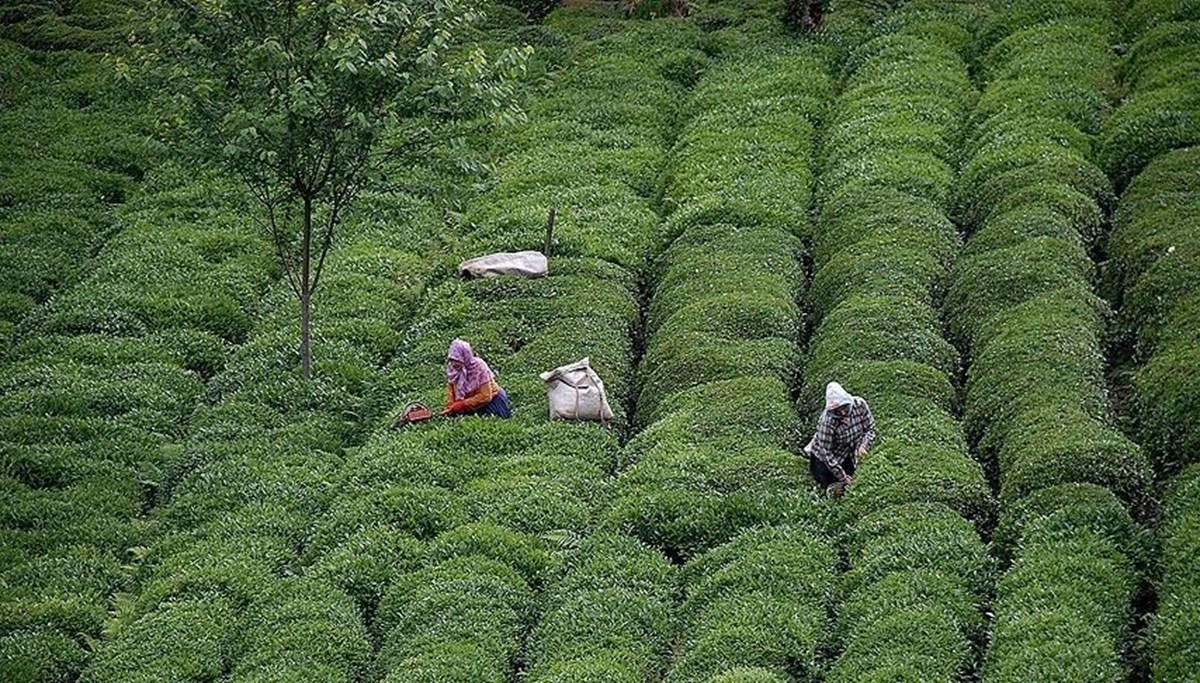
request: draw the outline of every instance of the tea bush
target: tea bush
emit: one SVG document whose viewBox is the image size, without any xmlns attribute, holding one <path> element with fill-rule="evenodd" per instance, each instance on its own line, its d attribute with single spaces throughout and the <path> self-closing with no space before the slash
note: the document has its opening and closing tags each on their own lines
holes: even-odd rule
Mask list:
<svg viewBox="0 0 1200 683">
<path fill-rule="evenodd" d="M 1163 523 L 1160 527 L 1162 550 L 1162 576 L 1158 584 L 1159 608 L 1152 624 L 1153 648 L 1152 680 L 1157 682 L 1184 679 L 1191 674 L 1200 655 L 1189 636 L 1196 627 L 1197 614 L 1195 607 L 1200 585 L 1195 576 L 1196 558 L 1200 556 L 1197 529 L 1200 524 L 1200 471 L 1194 465 L 1176 476 L 1165 499 Z"/>
<path fill-rule="evenodd" d="M 687 559 L 734 537 L 742 528 L 795 522 L 813 517 L 811 495 L 800 486 L 805 476 L 801 462 L 782 447 L 795 445 L 794 418 L 786 406 L 788 387 L 793 384 L 800 354 L 796 342 L 801 324 L 797 300 L 804 277 L 800 264 L 811 183 L 812 133 L 831 89 L 819 53 L 764 36 L 765 43 L 734 49 L 703 74 L 684 109 L 687 119 L 669 159 L 664 187 L 667 245 L 651 266 L 652 293 L 647 310 L 647 342 L 638 375 L 636 424 L 642 431 L 626 451 L 631 465 L 618 476 L 604 523 L 660 548 L 674 558 Z"/>
<path fill-rule="evenodd" d="M 952 415 L 961 360 L 958 351 L 945 338 L 936 306 L 943 296 L 944 282 L 961 244 L 948 215 L 964 123 L 976 98 L 961 54 L 965 44 L 939 42 L 942 32 L 923 33 L 920 14 L 895 17 L 891 33 L 879 34 L 851 52 L 843 65 L 844 87 L 832 111 L 830 133 L 823 141 L 822 206 L 815 234 L 812 298 L 817 324 L 811 338 L 799 403 L 803 415 L 814 415 L 823 408 L 825 384 L 836 380 L 870 403 L 881 436 L 855 474 L 855 483 L 833 513 L 844 532 L 840 540 L 850 567 L 838 583 L 839 619 L 829 650 L 837 653 L 824 678 L 839 681 L 911 677 L 923 680 L 955 680 L 969 668 L 982 620 L 979 609 L 991 581 L 991 566 L 975 526 L 986 527 L 994 515 L 992 498 L 980 466 L 969 458 L 962 428 Z M 904 581 L 931 575 L 946 589 L 936 600 L 913 596 Z"/>
<path fill-rule="evenodd" d="M 207 597 L 168 603 L 159 610 L 146 615 L 127 627 L 106 647 L 101 650 L 85 671 L 81 681 L 100 682 L 119 680 L 126 681 L 158 681 L 168 671 L 177 676 L 203 679 L 220 677 L 224 668 L 223 655 L 225 644 L 236 628 L 236 611 L 229 601 L 218 597 Z"/>
<path fill-rule="evenodd" d="M 831 598 L 836 560 L 833 550 L 820 534 L 805 526 L 776 526 L 743 532 L 728 543 L 693 558 L 683 570 L 685 600 L 682 612 L 684 635 L 682 652 L 665 679 L 669 681 L 707 681 L 719 676 L 730 676 L 741 667 L 752 667 L 808 681 L 818 669 L 817 660 L 828 630 L 827 607 Z"/>
<path fill-rule="evenodd" d="M 233 677 L 253 678 L 264 671 L 292 666 L 313 676 L 318 671 L 347 680 L 358 680 L 368 671 L 371 660 L 371 645 L 353 601 L 344 593 L 319 582 L 302 579 L 285 579 L 261 596 L 243 613 L 229 647 Z"/>
<path fill-rule="evenodd" d="M 1116 70 L 1109 46 L 1118 38 L 1112 7 L 1091 0 L 1077 3 L 1016 3 L 998 7 L 981 38 L 987 86 L 973 115 L 966 158 L 954 201 L 956 218 L 970 234 L 963 257 L 952 269 L 945 309 L 956 340 L 971 357 L 964 412 L 968 434 L 1000 485 L 1001 510 L 997 540 L 1003 558 L 1016 558 L 997 587 L 996 619 L 982 672 L 984 682 L 1051 677 L 1085 680 L 1119 680 L 1128 675 L 1122 657 L 1129 638 L 1128 624 L 1139 572 L 1132 559 L 1135 548 L 1113 542 L 1111 532 L 1086 522 L 1124 517 L 1123 528 L 1133 525 L 1124 506 L 1141 506 L 1153 473 L 1143 452 L 1111 425 L 1101 341 L 1107 308 L 1092 294 L 1092 270 L 1088 254 L 1102 237 L 1104 212 L 1113 204 L 1113 191 L 1097 163 L 1097 151 L 1089 138 L 1107 126 L 1108 100 L 1115 90 Z"/>
<path fill-rule="evenodd" d="M 1137 33 L 1126 64 L 1125 75 L 1133 91 L 1105 124 L 1101 144 L 1101 152 L 1105 167 L 1119 187 L 1123 187 L 1157 157 L 1172 150 L 1196 145 L 1200 140 L 1200 91 L 1193 76 L 1200 63 L 1198 23 L 1196 14 L 1175 19 L 1164 13 L 1159 21 L 1147 22 L 1145 32 Z M 1155 4 L 1138 2 L 1135 7 Z M 1130 12 L 1139 13 L 1137 7 Z"/>
<path fill-rule="evenodd" d="M 565 556 L 560 574 L 550 581 L 544 594 L 541 618 L 531 634 L 527 650 L 529 681 L 566 681 L 571 680 L 636 682 L 660 675 L 673 632 L 671 605 L 675 590 L 675 570 L 662 555 L 629 537 L 605 534 L 594 534 Z"/>
<path fill-rule="evenodd" d="M 489 657 L 495 670 L 502 673 L 512 668 L 520 643 L 519 635 L 530 618 L 532 594 L 522 578 L 503 563 L 478 557 L 465 556 L 400 578 L 384 593 L 373 628 L 382 641 L 378 662 L 379 669 L 394 673 L 414 664 L 414 658 L 436 646 L 459 642 L 477 646 Z"/>
</svg>

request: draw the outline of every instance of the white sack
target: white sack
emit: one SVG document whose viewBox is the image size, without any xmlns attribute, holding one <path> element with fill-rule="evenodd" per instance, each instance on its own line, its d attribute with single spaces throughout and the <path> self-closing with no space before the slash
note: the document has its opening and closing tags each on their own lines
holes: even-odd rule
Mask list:
<svg viewBox="0 0 1200 683">
<path fill-rule="evenodd" d="M 549 406 L 550 419 L 557 419 L 607 422 L 615 416 L 608 403 L 603 381 L 591 367 L 589 358 L 585 357 L 577 362 L 542 373 L 539 377 L 547 384 L 547 395 Z"/>
<path fill-rule="evenodd" d="M 548 262 L 546 257 L 538 251 L 524 251 L 512 253 L 497 253 L 474 258 L 464 261 L 458 265 L 458 274 L 478 278 L 488 278 L 504 276 L 514 276 L 530 278 L 546 277 L 548 270 Z"/>
</svg>

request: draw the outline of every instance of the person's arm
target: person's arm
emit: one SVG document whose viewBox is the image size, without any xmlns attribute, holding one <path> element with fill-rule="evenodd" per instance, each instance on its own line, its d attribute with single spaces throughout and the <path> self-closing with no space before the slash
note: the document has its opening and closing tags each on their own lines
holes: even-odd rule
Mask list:
<svg viewBox="0 0 1200 683">
<path fill-rule="evenodd" d="M 856 453 L 860 458 L 865 455 L 873 443 L 876 437 L 876 424 L 869 406 L 865 400 L 862 400 L 861 405 L 865 413 L 864 419 L 865 433 L 860 443 Z"/>
<path fill-rule="evenodd" d="M 447 408 L 455 402 L 455 394 L 454 387 L 453 383 L 447 383 L 446 398 L 445 405 Z"/>
<path fill-rule="evenodd" d="M 495 381 L 493 380 L 482 386 L 472 394 L 462 399 L 457 400 L 450 404 L 449 409 L 449 414 L 458 414 L 462 413 L 473 412 L 485 406 L 492 401 L 499 389 Z"/>
<path fill-rule="evenodd" d="M 841 464 L 832 452 L 834 428 L 833 422 L 824 411 L 817 423 L 816 432 L 813 438 L 811 454 L 815 457 L 829 469 L 838 481 L 845 482 L 849 480 Z"/>
</svg>

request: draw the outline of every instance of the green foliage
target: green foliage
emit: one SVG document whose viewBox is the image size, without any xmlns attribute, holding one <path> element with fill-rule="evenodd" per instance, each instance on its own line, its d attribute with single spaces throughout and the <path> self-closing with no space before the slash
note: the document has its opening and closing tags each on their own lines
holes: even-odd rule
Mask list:
<svg viewBox="0 0 1200 683">
<path fill-rule="evenodd" d="M 815 648 L 824 628 L 825 615 L 818 610 L 801 611 L 765 597 L 747 596 L 735 601 L 722 602 L 712 606 L 706 616 L 710 619 L 685 646 L 685 654 L 675 663 L 665 681 L 705 681 L 729 668 L 738 667 L 768 667 L 781 674 L 785 672 L 784 663 L 791 663 L 807 680 L 814 668 Z"/>
<path fill-rule="evenodd" d="M 304 575 L 321 580 L 332 586 L 342 590 L 355 599 L 360 610 L 365 615 L 373 615 L 385 588 L 390 585 L 401 575 L 419 569 L 425 556 L 425 547 L 409 535 L 381 525 L 360 529 L 306 567 Z"/>
<path fill-rule="evenodd" d="M 18 337 L 36 307 L 83 278 L 93 265 L 92 256 L 114 232 L 116 205 L 124 202 L 158 151 L 145 136 L 148 126 L 147 107 L 120 85 L 98 55 L 79 53 L 56 54 L 25 49 L 3 39 L 1 63 L 14 86 L 0 88 L 0 102 L 5 103 L 0 125 L 0 148 L 6 149 L 0 167 L 0 346 Z M 26 4 L 9 9 L 0 34 L 23 30 L 44 20 L 62 23 L 57 10 L 69 19 L 88 14 L 84 8 Z M 23 21 L 20 16 L 31 9 L 36 14 Z"/>
<path fill-rule="evenodd" d="M 846 598 L 837 609 L 836 632 L 840 641 L 872 641 L 877 639 L 864 636 L 863 631 L 882 620 L 890 620 L 889 615 L 931 611 L 939 611 L 949 618 L 951 629 L 972 642 L 978 642 L 986 632 L 987 624 L 979 604 L 979 599 L 971 595 L 954 576 L 935 569 L 915 569 L 890 573 L 876 581 L 861 588 Z M 953 653 L 958 644 L 950 641 L 947 651 Z M 931 653 L 938 648 L 931 648 Z"/>
<path fill-rule="evenodd" d="M 1160 528 L 1163 574 L 1158 586 L 1159 608 L 1152 627 L 1154 663 L 1151 676 L 1155 683 L 1179 679 L 1184 681 L 1192 672 L 1200 654 L 1189 635 L 1195 631 L 1197 614 L 1193 607 L 1200 591 L 1200 583 L 1196 579 L 1196 562 L 1200 555 L 1200 534 L 1200 470 L 1193 465 L 1176 477 L 1165 499 L 1163 522 Z"/>
<path fill-rule="evenodd" d="M 74 640 L 60 631 L 54 630 L 14 630 L 0 637 L 0 651 L 5 652 L 0 664 L 0 675 L 6 680 L 15 683 L 66 683 L 74 680 L 87 662 L 88 653 Z"/>
<path fill-rule="evenodd" d="M 650 674 L 665 654 L 665 647 L 672 633 L 669 605 L 650 596 L 627 588 L 606 588 L 577 592 L 556 602 L 543 616 L 540 624 L 533 632 L 528 656 L 534 664 L 530 671 L 531 680 L 560 681 L 566 670 L 580 667 L 597 672 L 590 675 L 598 676 L 600 670 L 626 669 L 641 679 Z"/>
<path fill-rule="evenodd" d="M 1200 139 L 1200 90 L 1196 86 L 1195 74 L 1200 65 L 1200 40 L 1197 35 L 1197 16 L 1193 9 L 1191 16 L 1178 16 L 1191 21 L 1176 21 L 1171 12 L 1159 14 L 1163 22 L 1145 22 L 1140 29 L 1124 66 L 1125 74 L 1133 92 L 1105 123 L 1101 144 L 1104 165 L 1118 186 L 1124 186 L 1156 158 L 1172 150 L 1195 145 Z M 1152 3 L 1137 3 L 1143 6 L 1132 11 L 1135 16 Z M 1135 26 L 1145 20 L 1145 15 L 1133 20 Z"/>
<path fill-rule="evenodd" d="M 203 598 L 167 603 L 158 611 L 148 614 L 122 629 L 95 657 L 83 674 L 82 681 L 99 683 L 118 680 L 125 681 L 198 680 L 219 678 L 224 668 L 223 653 L 226 639 L 236 631 L 237 621 L 233 605 L 226 599 L 209 596 Z"/>
<path fill-rule="evenodd" d="M 1115 33 L 1112 7 L 1087 0 L 1077 3 L 1014 3 L 997 13 L 983 33 L 990 50 L 982 62 L 990 82 L 974 115 L 975 131 L 955 200 L 955 214 L 975 233 L 951 276 L 946 310 L 954 335 L 972 355 L 964 414 L 967 431 L 1000 482 L 1003 511 L 995 539 L 1001 560 L 1013 564 L 997 588 L 996 620 L 982 674 L 984 682 L 1051 678 L 1067 680 L 1123 680 L 1127 675 L 1122 659 L 1137 578 L 1131 557 L 1143 559 L 1144 551 L 1123 504 L 1139 504 L 1152 478 L 1149 463 L 1139 448 L 1108 424 L 1108 401 L 1100 343 L 1105 308 L 1091 292 L 1091 267 L 1086 251 L 1100 234 L 1102 210 L 1113 201 L 1108 182 L 1095 168 L 1093 145 L 1086 136 L 1097 132 L 1106 114 L 1114 76 L 1108 47 Z"/>
<path fill-rule="evenodd" d="M 1129 635 L 1129 623 L 1137 577 L 1129 561 L 1113 543 L 1086 528 L 1058 522 L 1056 514 L 1026 523 L 1016 563 L 997 586 L 997 619 L 984 668 L 984 680 L 1007 681 L 1023 677 L 1061 674 L 1087 676 L 1088 680 L 1122 680 L 1126 673 L 1118 651 Z"/>
<path fill-rule="evenodd" d="M 622 456 L 626 462 L 636 462 L 659 446 L 688 443 L 713 445 L 733 449 L 751 446 L 775 447 L 795 445 L 798 439 L 793 406 L 787 398 L 787 386 L 780 380 L 772 378 L 739 378 L 731 380 L 711 382 L 672 395 L 662 406 L 663 417 L 642 430 L 627 444 Z"/>
<path fill-rule="evenodd" d="M 371 655 L 371 645 L 354 603 L 348 595 L 323 583 L 300 578 L 282 580 L 261 596 L 243 613 L 230 646 L 233 672 L 235 676 L 265 668 L 293 664 L 304 667 L 325 666 L 349 680 L 358 680 L 368 671 Z"/>
<path fill-rule="evenodd" d="M 964 639 L 957 624 L 940 608 L 928 606 L 917 606 L 900 609 L 892 607 L 885 616 L 856 631 L 839 659 L 833 664 L 826 679 L 831 682 L 883 680 L 957 681 L 968 670 L 973 660 L 970 643 Z"/>
<path fill-rule="evenodd" d="M 838 517 L 848 522 L 894 506 L 917 501 L 925 501 L 943 504 L 983 528 L 994 518 L 996 506 L 979 464 L 962 456 L 966 446 L 961 441 L 961 427 L 947 416 L 939 418 L 914 418 L 880 422 L 880 430 L 889 436 L 876 447 L 856 471 L 856 483 L 839 507 Z M 949 443 L 938 443 L 944 433 L 952 437 Z"/>
<path fill-rule="evenodd" d="M 641 681 L 660 674 L 661 662 L 668 649 L 673 630 L 671 604 L 674 594 L 674 570 L 663 556 L 629 537 L 599 533 L 592 535 L 566 556 L 561 575 L 546 589 L 542 617 L 530 637 L 528 651 L 530 680 L 562 682 L 580 680 L 600 683 Z"/>
<path fill-rule="evenodd" d="M 414 659 L 436 647 L 468 642 L 479 648 L 490 661 L 492 671 L 503 673 L 509 671 L 520 646 L 520 634 L 528 621 L 532 598 L 529 588 L 518 574 L 500 562 L 475 556 L 455 559 L 402 577 L 387 590 L 380 604 L 374 628 L 383 643 L 379 654 L 378 665 L 382 670 L 394 672 L 412 664 Z"/>
<path fill-rule="evenodd" d="M 1139 567 L 1149 566 L 1152 553 L 1151 540 L 1147 531 L 1134 522 L 1125 506 L 1110 490 L 1094 484 L 1065 484 L 1042 488 L 1007 507 L 993 537 L 993 548 L 1002 564 L 1010 564 L 1028 525 L 1035 522 L 1065 531 L 1072 530 L 1087 531 L 1112 543 Z"/>
<path fill-rule="evenodd" d="M 1195 190 L 1196 150 L 1171 151 L 1156 158 L 1129 184 L 1116 214 L 1114 230 L 1110 242 L 1111 261 L 1105 275 L 1107 292 L 1120 303 L 1115 338 L 1120 347 L 1145 364 L 1134 375 L 1134 406 L 1141 443 L 1168 469 L 1193 460 L 1197 439 L 1191 417 L 1194 413 L 1196 393 L 1192 373 L 1184 370 L 1196 361 L 1199 340 L 1195 335 L 1198 306 L 1195 256 L 1198 245 L 1194 230 L 1200 211 Z"/>
<path fill-rule="evenodd" d="M 60 547 L 22 563 L 6 567 L 0 579 L 0 628 L 6 632 L 29 630 L 58 629 L 68 634 L 98 632 L 106 616 L 105 602 L 107 595 L 123 585 L 125 577 L 117 560 L 86 545 Z"/>
<path fill-rule="evenodd" d="M 777 527 L 745 532 L 727 544 L 695 558 L 684 568 L 687 598 L 684 607 L 685 636 L 682 653 L 665 679 L 671 681 L 705 681 L 739 667 L 756 667 L 806 680 L 816 672 L 816 661 L 827 627 L 825 609 L 836 561 L 829 545 L 806 528 L 781 528 Z"/>
<path fill-rule="evenodd" d="M 958 353 L 939 333 L 940 324 L 933 310 L 919 302 L 903 297 L 870 297 L 855 293 L 824 318 L 810 343 L 811 351 L 807 366 L 809 372 L 834 367 L 839 363 L 850 360 L 882 361 L 907 360 L 925 364 L 949 376 L 957 374 L 959 367 Z"/>
<path fill-rule="evenodd" d="M 483 523 L 462 526 L 444 533 L 431 542 L 429 548 L 429 559 L 435 563 L 460 556 L 479 555 L 503 562 L 519 572 L 530 586 L 536 588 L 543 586 L 559 561 L 539 540 L 527 535 L 521 534 L 504 527 Z"/>
<path fill-rule="evenodd" d="M 948 508 L 938 504 L 912 503 L 877 512 L 865 517 L 846 532 L 846 545 L 849 555 L 851 569 L 842 576 L 842 589 L 848 595 L 893 572 L 919 570 L 937 571 L 953 577 L 964 590 L 976 596 L 987 595 L 992 577 L 991 563 L 974 527 Z"/>
<path fill-rule="evenodd" d="M 752 448 L 742 445 L 725 450 L 706 444 L 693 445 L 662 443 L 642 457 L 635 467 L 625 471 L 616 482 L 613 502 L 606 516 L 607 523 L 665 550 L 674 556 L 687 557 L 732 538 L 740 529 L 766 524 L 782 524 L 810 519 L 813 515 L 811 493 L 797 485 L 806 475 L 804 462 L 791 453 L 775 447 Z"/>
<path fill-rule="evenodd" d="M 1143 501 L 1152 482 L 1152 470 L 1148 459 L 1139 447 L 1104 421 L 1091 416 L 1079 405 L 1062 406 L 1057 399 L 1041 396 L 1033 403 L 1022 406 L 1020 416 L 1015 418 L 997 457 L 1002 474 L 1001 501 L 1012 502 L 1043 487 L 1060 483 L 1093 483 L 1106 487 L 1131 504 Z M 1046 463 L 1055 463 L 1048 473 Z"/>
</svg>

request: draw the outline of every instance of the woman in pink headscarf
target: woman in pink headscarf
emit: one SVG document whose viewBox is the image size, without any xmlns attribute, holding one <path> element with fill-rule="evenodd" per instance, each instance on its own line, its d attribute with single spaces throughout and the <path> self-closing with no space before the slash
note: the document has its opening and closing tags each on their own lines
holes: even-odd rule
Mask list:
<svg viewBox="0 0 1200 683">
<path fill-rule="evenodd" d="M 447 356 L 447 404 L 441 414 L 445 416 L 462 415 L 489 415 L 507 419 L 511 416 L 511 408 L 505 391 L 497 384 L 494 374 L 485 361 L 474 354 L 470 344 L 460 339 L 455 339 L 450 345 Z"/>
</svg>

